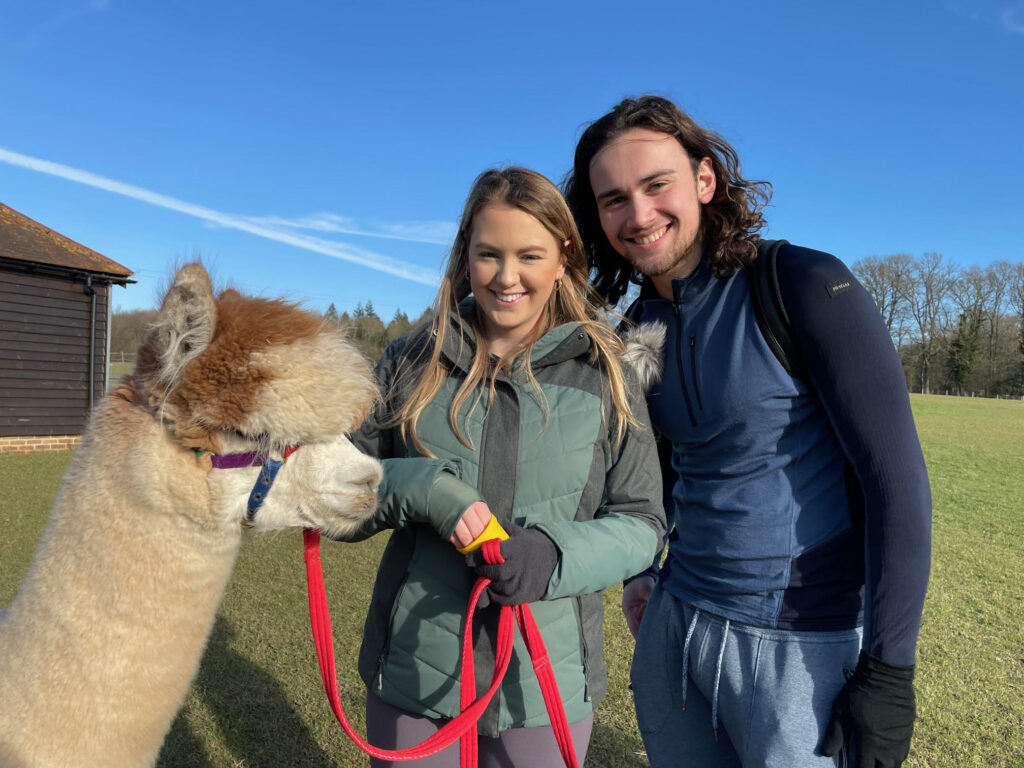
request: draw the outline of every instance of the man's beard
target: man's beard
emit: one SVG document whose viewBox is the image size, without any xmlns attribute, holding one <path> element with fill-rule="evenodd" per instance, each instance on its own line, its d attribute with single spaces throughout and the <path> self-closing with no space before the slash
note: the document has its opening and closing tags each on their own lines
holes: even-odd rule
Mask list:
<svg viewBox="0 0 1024 768">
<path fill-rule="evenodd" d="M 692 237 L 687 242 L 678 244 L 669 259 L 661 265 L 653 264 L 648 264 L 647 269 L 643 269 L 640 265 L 629 259 L 635 273 L 647 277 L 659 277 L 673 271 L 695 253 L 694 261 L 699 261 L 701 256 L 704 228 L 702 219 Z M 679 227 L 678 220 L 675 226 Z"/>
</svg>

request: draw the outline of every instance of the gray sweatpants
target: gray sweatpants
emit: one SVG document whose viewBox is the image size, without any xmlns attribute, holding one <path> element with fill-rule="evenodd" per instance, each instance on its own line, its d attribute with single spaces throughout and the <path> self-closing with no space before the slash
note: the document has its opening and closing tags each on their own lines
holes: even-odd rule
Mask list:
<svg viewBox="0 0 1024 768">
<path fill-rule="evenodd" d="M 740 625 L 692 608 L 656 586 L 638 632 L 631 674 L 638 723 L 652 768 L 830 768 L 847 765 L 843 751 L 834 758 L 823 757 L 818 750 L 830 715 L 832 702 L 857 662 L 862 634 L 860 629 L 825 632 L 788 631 Z"/>
<path fill-rule="evenodd" d="M 504 730 L 498 738 L 478 737 L 479 768 L 565 768 L 551 726 Z M 366 707 L 367 740 L 375 746 L 386 749 L 398 749 L 407 748 L 419 743 L 440 729 L 445 721 L 412 714 L 390 705 L 368 691 Z M 403 766 L 418 768 L 459 768 L 459 745 L 458 741 L 431 756 L 416 761 L 396 762 L 370 758 L 371 768 L 389 768 Z M 583 766 L 592 730 L 593 714 L 582 721 L 570 724 L 569 728 L 579 765 Z"/>
</svg>

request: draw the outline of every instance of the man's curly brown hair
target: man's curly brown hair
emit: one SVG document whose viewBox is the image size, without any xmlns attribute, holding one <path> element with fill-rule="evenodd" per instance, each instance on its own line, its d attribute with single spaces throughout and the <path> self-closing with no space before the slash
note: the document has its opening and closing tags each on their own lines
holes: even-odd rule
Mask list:
<svg viewBox="0 0 1024 768">
<path fill-rule="evenodd" d="M 578 225 L 588 257 L 593 285 L 613 307 L 626 292 L 630 282 L 639 282 L 640 278 L 626 259 L 613 249 L 603 231 L 590 178 L 590 166 L 594 157 L 607 143 L 633 129 L 647 129 L 674 136 L 688 153 L 694 173 L 703 157 L 710 158 L 717 182 L 713 199 L 701 208 L 701 231 L 706 256 L 713 274 L 721 278 L 728 277 L 755 258 L 758 233 L 765 224 L 762 210 L 770 199 L 772 188 L 768 182 L 746 180 L 741 177 L 738 154 L 723 138 L 701 126 L 669 100 L 651 95 L 627 98 L 586 128 L 577 145 L 573 169 L 563 182 L 563 191 Z"/>
</svg>

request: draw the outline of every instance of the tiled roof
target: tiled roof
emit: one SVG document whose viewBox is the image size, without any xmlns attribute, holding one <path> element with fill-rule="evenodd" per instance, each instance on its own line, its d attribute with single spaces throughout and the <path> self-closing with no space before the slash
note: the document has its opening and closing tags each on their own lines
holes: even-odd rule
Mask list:
<svg viewBox="0 0 1024 768">
<path fill-rule="evenodd" d="M 0 202 L 0 257 L 8 259 L 112 276 L 116 278 L 128 278 L 134 273 L 120 264 L 46 227 Z"/>
</svg>

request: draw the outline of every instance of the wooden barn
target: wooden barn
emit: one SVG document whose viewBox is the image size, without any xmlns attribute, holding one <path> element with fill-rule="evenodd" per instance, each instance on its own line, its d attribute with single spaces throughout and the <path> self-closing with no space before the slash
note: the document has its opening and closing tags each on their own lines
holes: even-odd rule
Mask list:
<svg viewBox="0 0 1024 768">
<path fill-rule="evenodd" d="M 106 388 L 112 287 L 129 283 L 132 271 L 0 203 L 0 452 L 66 449 L 78 443 L 93 404 L 104 394 Z"/>
</svg>

